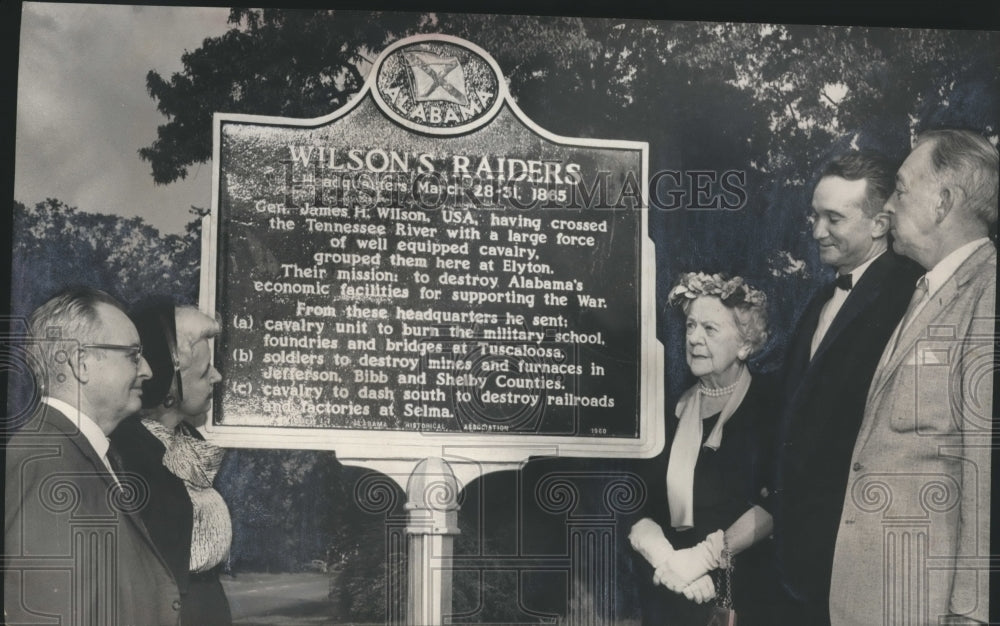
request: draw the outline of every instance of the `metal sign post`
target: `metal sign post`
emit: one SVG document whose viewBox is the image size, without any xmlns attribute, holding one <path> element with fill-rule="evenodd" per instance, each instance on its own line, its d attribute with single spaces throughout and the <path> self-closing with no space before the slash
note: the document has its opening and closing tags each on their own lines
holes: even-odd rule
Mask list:
<svg viewBox="0 0 1000 626">
<path fill-rule="evenodd" d="M 444 34 L 399 40 L 382 51 L 359 94 L 344 107 L 311 120 L 216 112 L 213 126 L 213 208 L 203 225 L 201 308 L 218 312 L 228 327 L 215 343 L 216 364 L 228 374 L 205 429 L 208 437 L 221 446 L 334 450 L 340 463 L 376 470 L 356 490 L 372 514 L 385 513 L 387 548 L 386 621 L 434 626 L 452 618 L 452 588 L 460 490 L 490 472 L 521 469 L 531 459 L 561 457 L 649 459 L 663 448 L 663 348 L 656 338 L 655 255 L 648 228 L 648 143 L 558 136 L 538 126 L 519 108 L 496 61 L 475 44 Z M 543 567 L 567 572 L 576 614 L 603 614 L 612 579 L 588 574 L 608 538 L 570 529 L 581 545 L 553 558 L 516 555 L 517 568 Z M 484 555 L 460 556 L 459 571 L 500 569 Z M 393 512 L 399 485 L 407 492 L 406 519 Z"/>
<path fill-rule="evenodd" d="M 453 540 L 459 533 L 457 519 L 459 485 L 449 465 L 444 459 L 431 457 L 420 462 L 411 476 L 406 491 L 408 500 L 406 505 L 409 521 L 406 531 L 408 540 L 408 594 L 406 623 L 415 626 L 443 624 L 444 617 L 451 614 L 452 596 Z"/>
</svg>

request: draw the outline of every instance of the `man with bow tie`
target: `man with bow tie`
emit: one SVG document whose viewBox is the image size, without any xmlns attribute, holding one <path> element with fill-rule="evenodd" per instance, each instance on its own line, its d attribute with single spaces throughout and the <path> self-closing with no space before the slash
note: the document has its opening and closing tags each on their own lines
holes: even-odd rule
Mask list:
<svg viewBox="0 0 1000 626">
<path fill-rule="evenodd" d="M 32 415 L 9 440 L 6 448 L 4 562 L 4 623 L 55 623 L 77 625 L 177 625 L 181 609 L 179 590 L 163 558 L 156 549 L 137 513 L 148 497 L 148 489 L 134 476 L 121 471 L 107 437 L 122 420 L 140 408 L 143 381 L 151 376 L 136 329 L 117 302 L 105 293 L 80 287 L 60 293 L 38 308 L 29 319 L 33 374 L 42 397 Z"/>
<path fill-rule="evenodd" d="M 769 505 L 775 520 L 774 538 L 780 590 L 777 604 L 782 624 L 829 625 L 829 592 L 834 548 L 855 439 L 861 422 L 867 390 L 882 351 L 911 298 L 919 268 L 888 250 L 890 219 L 882 208 L 892 189 L 894 168 L 883 156 L 868 152 L 849 152 L 826 165 L 815 188 L 809 220 L 822 262 L 836 270 L 837 278 L 818 292 L 807 306 L 790 341 L 783 374 L 782 407 L 775 460 L 774 489 Z"/>
<path fill-rule="evenodd" d="M 863 418 L 850 461 L 850 474 L 836 542 L 831 595 L 831 614 L 834 625 L 877 624 L 975 624 L 989 621 L 990 493 L 995 347 L 996 247 L 988 236 L 997 224 L 998 149 L 978 134 L 960 129 L 923 133 L 897 173 L 895 191 L 884 208 L 891 216 L 895 250 L 916 261 L 924 270 L 904 315 L 885 347 L 867 394 Z"/>
</svg>

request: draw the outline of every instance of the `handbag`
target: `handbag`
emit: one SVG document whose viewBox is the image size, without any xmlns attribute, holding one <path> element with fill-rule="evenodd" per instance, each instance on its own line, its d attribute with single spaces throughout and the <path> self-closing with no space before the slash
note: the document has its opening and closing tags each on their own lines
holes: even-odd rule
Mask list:
<svg viewBox="0 0 1000 626">
<path fill-rule="evenodd" d="M 726 608 L 719 606 L 713 606 L 710 610 L 709 619 L 706 626 L 736 626 L 737 622 L 737 616 L 735 610 L 731 608 Z"/>
<path fill-rule="evenodd" d="M 706 626 L 737 626 L 737 615 L 732 603 L 732 573 L 734 569 L 733 558 L 726 547 L 722 552 L 724 565 L 720 570 L 719 583 L 724 593 L 717 596 L 716 605 L 710 609 L 708 622 Z"/>
</svg>

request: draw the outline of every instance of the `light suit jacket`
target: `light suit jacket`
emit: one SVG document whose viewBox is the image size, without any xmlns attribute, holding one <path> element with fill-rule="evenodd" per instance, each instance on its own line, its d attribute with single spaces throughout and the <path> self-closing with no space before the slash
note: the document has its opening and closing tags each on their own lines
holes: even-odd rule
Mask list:
<svg viewBox="0 0 1000 626">
<path fill-rule="evenodd" d="M 166 564 L 154 546 L 136 512 L 147 500 L 149 491 L 136 475 L 118 475 L 125 488 L 120 490 L 91 445 L 68 417 L 44 403 L 28 423 L 6 445 L 6 465 L 4 549 L 4 588 L 5 624 L 55 623 L 75 625 L 128 625 L 145 626 L 178 624 L 181 606 L 178 588 Z"/>
<path fill-rule="evenodd" d="M 993 345 L 997 260 L 995 247 L 990 242 L 977 249 L 938 290 L 902 332 L 897 343 L 891 338 L 870 386 L 861 428 L 854 448 L 849 481 L 838 532 L 830 597 L 833 626 L 888 624 L 937 624 L 939 616 L 955 612 L 988 622 L 991 430 L 994 358 Z"/>
</svg>

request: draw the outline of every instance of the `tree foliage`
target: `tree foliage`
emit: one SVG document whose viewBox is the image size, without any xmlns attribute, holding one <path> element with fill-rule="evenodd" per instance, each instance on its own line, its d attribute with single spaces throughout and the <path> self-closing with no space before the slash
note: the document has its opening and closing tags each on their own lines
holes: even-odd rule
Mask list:
<svg viewBox="0 0 1000 626">
<path fill-rule="evenodd" d="M 139 217 L 130 218 L 82 211 L 57 199 L 49 198 L 30 207 L 14 202 L 12 272 L 12 301 L 15 315 L 26 315 L 55 292 L 67 286 L 85 284 L 109 291 L 127 304 L 151 293 L 172 293 L 183 301 L 196 302 L 200 267 L 200 221 L 189 222 L 184 235 L 162 234 Z"/>
<path fill-rule="evenodd" d="M 781 184 L 803 185 L 818 162 L 849 145 L 879 148 L 902 157 L 914 132 L 924 127 L 948 125 L 973 128 L 997 138 L 1000 74 L 996 60 L 997 34 L 988 32 L 677 22 L 454 14 L 416 14 L 232 9 L 231 30 L 181 57 L 185 69 L 166 80 L 153 70 L 147 76 L 147 89 L 169 121 L 158 128 L 157 140 L 139 153 L 151 164 L 155 181 L 164 184 L 185 176 L 189 166 L 211 158 L 211 113 L 219 111 L 309 118 L 330 113 L 357 93 L 372 59 L 390 42 L 416 32 L 440 32 L 462 36 L 480 45 L 498 61 L 519 104 L 545 128 L 564 135 L 620 137 L 649 141 L 668 160 L 700 163 L 710 159 L 716 168 L 720 154 Z"/>
<path fill-rule="evenodd" d="M 397 38 L 416 31 L 426 20 L 418 14 L 317 11 L 236 8 L 231 10 L 229 21 L 234 27 L 220 37 L 206 38 L 200 48 L 182 55 L 183 70 L 166 79 L 153 69 L 146 78 L 147 90 L 169 122 L 158 127 L 154 144 L 139 150 L 140 157 L 151 163 L 154 181 L 163 185 L 186 177 L 188 167 L 211 158 L 213 112 L 246 113 L 307 118 L 326 114 L 345 104 L 364 84 L 361 68 L 369 58 Z"/>
<path fill-rule="evenodd" d="M 353 495 L 353 488 L 360 470 L 343 467 L 331 453 L 288 450 L 231 450 L 215 484 L 228 502 L 234 525 L 234 542 L 230 557 L 231 568 L 241 571 L 297 571 L 314 559 L 352 564 L 366 568 L 369 561 L 379 563 L 383 556 L 382 524 L 372 524 L 372 515 L 359 507 Z"/>
</svg>

